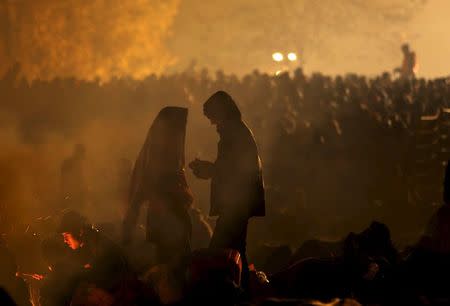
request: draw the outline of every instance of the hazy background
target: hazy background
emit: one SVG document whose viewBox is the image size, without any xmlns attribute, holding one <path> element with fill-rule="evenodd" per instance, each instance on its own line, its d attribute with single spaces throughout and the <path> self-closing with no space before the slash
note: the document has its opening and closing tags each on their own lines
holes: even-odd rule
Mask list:
<svg viewBox="0 0 450 306">
<path fill-rule="evenodd" d="M 300 61 L 306 71 L 320 71 L 332 74 L 350 72 L 376 74 L 397 66 L 401 60 L 400 44 L 409 41 L 417 54 L 421 69 L 419 75 L 429 77 L 447 75 L 450 70 L 450 62 L 445 60 L 450 51 L 450 37 L 445 32 L 450 26 L 447 14 L 450 10 L 450 2 L 446 0 L 323 0 L 319 1 L 307 0 L 209 0 L 94 0 L 0 0 L 0 72 L 5 71 L 13 62 L 20 62 L 28 79 L 51 78 L 57 76 L 72 76 L 92 79 L 98 77 L 105 81 L 113 76 L 130 76 L 141 78 L 150 73 L 159 73 L 185 70 L 195 59 L 197 65 L 242 74 L 256 68 L 268 71 L 274 70 L 271 55 L 275 51 L 299 53 Z"/>
<path fill-rule="evenodd" d="M 175 88 L 163 78 L 158 81 L 131 82 L 131 78 L 145 80 L 149 74 L 162 75 L 197 68 L 208 67 L 211 73 L 218 69 L 242 75 L 256 69 L 272 73 L 279 68 L 270 59 L 273 52 L 298 52 L 301 65 L 307 73 L 318 71 L 328 74 L 354 72 L 371 75 L 391 70 L 401 64 L 400 44 L 408 41 L 417 54 L 420 67 L 419 76 L 434 77 L 450 74 L 450 36 L 446 32 L 450 27 L 450 1 L 446 0 L 275 0 L 17 0 L 0 0 L 0 76 L 5 78 L 0 84 L 0 206 L 14 207 L 15 218 L 42 213 L 42 207 L 57 198 L 60 163 L 69 155 L 75 143 L 84 143 L 87 148 L 88 183 L 99 193 L 107 193 L 114 180 L 116 163 L 121 158 L 135 159 L 152 120 L 163 105 L 190 106 L 187 146 L 187 160 L 196 157 L 212 159 L 215 155 L 217 135 L 202 114 L 201 105 L 214 89 L 205 87 L 198 93 L 187 92 L 185 88 Z M 189 177 L 189 182 L 193 188 L 199 205 L 205 209 L 208 205 L 208 184 Z M 33 86 L 6 72 L 14 67 L 19 67 L 18 74 L 26 78 Z M 272 143 L 271 134 L 256 134 L 257 140 Z M 241 105 L 247 103 L 244 98 L 237 97 Z M 103 209 L 93 206 L 94 212 L 101 213 Z M 252 115 L 250 110 L 244 110 L 244 117 Z M 111 203 L 101 203 L 107 211 Z"/>
</svg>

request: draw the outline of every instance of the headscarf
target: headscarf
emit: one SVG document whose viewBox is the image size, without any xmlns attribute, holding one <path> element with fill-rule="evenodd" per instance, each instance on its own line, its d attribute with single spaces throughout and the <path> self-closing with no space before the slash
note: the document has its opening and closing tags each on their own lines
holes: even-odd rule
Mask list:
<svg viewBox="0 0 450 306">
<path fill-rule="evenodd" d="M 144 144 L 136 161 L 134 167 L 131 180 L 129 198 L 129 203 L 141 202 L 149 199 L 152 192 L 156 192 L 167 177 L 175 173 L 179 173 L 184 171 L 185 159 L 185 139 L 188 109 L 179 107 L 165 107 L 159 113 L 151 125 Z"/>
</svg>

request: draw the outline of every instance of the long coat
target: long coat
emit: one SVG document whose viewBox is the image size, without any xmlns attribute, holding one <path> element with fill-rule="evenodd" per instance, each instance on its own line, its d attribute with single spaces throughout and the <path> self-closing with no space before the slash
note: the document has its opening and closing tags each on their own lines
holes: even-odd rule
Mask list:
<svg viewBox="0 0 450 306">
<path fill-rule="evenodd" d="M 264 216 L 265 212 L 264 186 L 263 182 L 261 162 L 252 132 L 242 120 L 237 119 L 226 121 L 219 129 L 220 140 L 218 144 L 218 154 L 214 166 L 214 171 L 211 183 L 211 201 L 210 216 L 220 216 L 226 214 L 230 214 L 243 217 Z"/>
</svg>

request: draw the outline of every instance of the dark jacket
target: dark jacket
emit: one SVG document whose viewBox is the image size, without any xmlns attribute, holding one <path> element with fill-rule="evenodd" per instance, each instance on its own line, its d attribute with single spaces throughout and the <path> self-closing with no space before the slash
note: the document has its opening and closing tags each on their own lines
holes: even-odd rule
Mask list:
<svg viewBox="0 0 450 306">
<path fill-rule="evenodd" d="M 211 184 L 211 203 L 210 216 L 216 216 L 226 214 L 248 217 L 265 215 L 265 208 L 264 189 L 261 164 L 256 144 L 252 133 L 243 121 L 239 119 L 232 119 L 226 121 L 219 129 L 220 140 L 218 144 L 218 153 Z"/>
</svg>

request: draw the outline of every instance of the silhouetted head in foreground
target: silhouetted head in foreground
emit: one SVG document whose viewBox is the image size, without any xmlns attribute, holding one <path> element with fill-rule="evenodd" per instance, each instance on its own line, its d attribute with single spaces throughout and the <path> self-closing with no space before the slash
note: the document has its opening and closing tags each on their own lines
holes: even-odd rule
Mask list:
<svg viewBox="0 0 450 306">
<path fill-rule="evenodd" d="M 218 91 L 209 98 L 205 103 L 203 107 L 204 115 L 210 120 L 212 125 L 219 125 L 223 124 L 223 122 L 231 120 L 241 120 L 241 113 L 232 97 L 227 93 L 223 91 Z"/>
<path fill-rule="evenodd" d="M 13 300 L 9 294 L 2 288 L 0 288 L 0 305 L 7 306 L 15 306 L 17 305 Z"/>
</svg>

